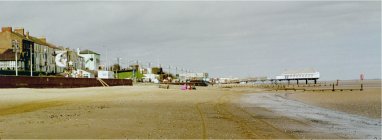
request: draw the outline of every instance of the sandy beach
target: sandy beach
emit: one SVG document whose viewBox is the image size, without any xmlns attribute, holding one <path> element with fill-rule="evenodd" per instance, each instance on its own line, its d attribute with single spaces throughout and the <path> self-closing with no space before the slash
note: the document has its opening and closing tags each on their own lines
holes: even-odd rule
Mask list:
<svg viewBox="0 0 382 140">
<path fill-rule="evenodd" d="M 365 88 L 364 91 L 355 90 L 353 91 L 341 91 L 331 92 L 333 91 L 316 92 L 308 91 L 304 92 L 298 91 L 300 92 L 282 92 L 287 94 L 288 98 L 301 101 L 308 104 L 311 104 L 325 108 L 330 109 L 346 112 L 352 114 L 358 115 L 365 116 L 376 119 L 381 118 L 381 80 L 367 80 L 363 82 Z M 341 88 L 346 89 L 351 88 L 356 89 L 360 87 L 360 81 L 356 80 L 345 80 L 339 82 L 339 86 L 335 88 Z"/>
<path fill-rule="evenodd" d="M 136 85 L 124 87 L 60 89 L 0 89 L 0 138 L 4 139 L 17 138 L 62 138 L 66 139 L 81 138 L 97 139 L 102 138 L 156 138 L 160 139 L 167 138 L 191 139 L 220 138 L 281 138 L 285 139 L 304 138 L 382 138 L 380 133 L 381 128 L 380 113 L 381 108 L 380 87 L 369 88 L 371 91 L 366 90 L 361 93 L 356 92 L 350 93 L 325 93 L 275 92 L 269 93 L 257 88 L 235 88 L 199 87 L 193 91 L 183 91 L 174 85 L 169 89 L 161 89 L 154 85 Z"/>
</svg>

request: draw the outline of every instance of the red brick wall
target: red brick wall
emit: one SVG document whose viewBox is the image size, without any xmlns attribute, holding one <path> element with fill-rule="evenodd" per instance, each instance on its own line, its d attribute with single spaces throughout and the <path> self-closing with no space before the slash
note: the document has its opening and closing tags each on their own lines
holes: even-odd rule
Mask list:
<svg viewBox="0 0 382 140">
<path fill-rule="evenodd" d="M 18 77 L 14 76 L 0 76 L 0 88 L 70 88 L 89 87 L 93 87 L 102 86 L 102 85 L 97 79 L 93 78 L 75 78 L 53 77 L 26 77 L 20 76 Z M 126 79 L 102 79 L 110 86 L 132 86 L 132 80 Z"/>
</svg>

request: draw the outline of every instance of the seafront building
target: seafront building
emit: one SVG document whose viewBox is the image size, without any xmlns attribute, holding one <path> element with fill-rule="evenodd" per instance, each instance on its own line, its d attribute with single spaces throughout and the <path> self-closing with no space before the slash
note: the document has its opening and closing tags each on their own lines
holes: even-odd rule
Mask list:
<svg viewBox="0 0 382 140">
<path fill-rule="evenodd" d="M 52 44 L 47 41 L 45 37 L 35 37 L 30 35 L 29 32 L 25 32 L 24 28 L 20 28 L 12 29 L 12 27 L 2 27 L 0 34 L 0 70 L 4 72 L 9 71 L 15 71 L 16 65 L 16 56 L 17 58 L 17 69 L 22 72 L 24 71 L 47 75 L 58 74 L 66 72 L 67 73 L 72 71 L 81 70 L 85 70 L 86 57 L 80 56 L 76 50 L 72 50 L 68 48 L 60 47 Z M 94 60 L 99 63 L 99 54 Z M 18 47 L 17 54 L 15 50 L 16 46 Z M 96 70 L 97 66 L 93 65 Z"/>
<path fill-rule="evenodd" d="M 79 70 L 85 69 L 84 57 L 80 56 L 76 50 L 72 50 L 68 48 L 65 49 L 66 53 L 67 61 L 67 67 L 65 67 L 69 70 L 74 70 L 81 69 Z"/>
<path fill-rule="evenodd" d="M 107 79 L 120 78 L 128 78 L 157 83 L 164 80 L 179 82 L 185 82 L 193 80 L 200 81 L 209 81 L 208 73 L 188 73 L 178 74 L 176 71 L 175 75 L 168 72 L 165 73 L 161 67 L 153 67 L 145 68 L 141 67 L 138 63 L 130 66 L 132 68 L 126 68 L 124 72 L 120 72 L 120 68 L 113 69 L 116 73 L 105 70 L 106 67 L 101 65 L 100 60 L 101 57 L 99 53 L 87 49 L 83 50 L 66 48 L 49 43 L 45 37 L 36 37 L 32 36 L 22 28 L 2 27 L 0 34 L 0 75 L 15 75 L 16 68 L 17 68 L 19 75 L 29 75 L 33 76 L 44 75 L 58 75 L 66 77 L 85 78 L 95 78 L 95 77 Z M 19 47 L 16 52 L 15 47 Z"/>
<path fill-rule="evenodd" d="M 305 80 L 307 85 L 308 81 L 309 80 L 313 80 L 316 85 L 317 81 L 320 77 L 320 73 L 313 68 L 305 68 L 303 69 L 294 69 L 286 70 L 283 72 L 278 76 L 276 76 L 275 80 L 278 81 L 288 81 L 289 84 L 291 80 L 296 80 L 297 84 L 299 83 L 299 80 Z"/>
<path fill-rule="evenodd" d="M 180 82 L 185 82 L 191 80 L 196 80 L 209 81 L 208 77 L 208 73 L 183 73 L 178 75 L 180 76 L 178 77 Z"/>
<path fill-rule="evenodd" d="M 30 71 L 31 69 L 35 72 L 54 73 L 59 73 L 64 71 L 63 69 L 55 66 L 54 51 L 62 49 L 47 42 L 45 37 L 38 38 L 33 36 L 29 35 L 29 32 L 25 32 L 23 28 L 17 28 L 12 31 L 12 27 L 2 27 L 0 34 L 0 70 L 15 70 L 16 66 L 15 55 L 15 50 L 13 49 L 16 45 L 19 47 L 17 55 L 18 59 L 17 58 L 18 64 L 17 68 L 22 71 Z"/>
<path fill-rule="evenodd" d="M 84 58 L 85 68 L 86 70 L 97 71 L 99 69 L 100 63 L 100 54 L 97 53 L 93 51 L 87 49 L 85 50 L 80 51 L 79 48 L 77 51 L 79 52 L 78 55 L 83 57 Z"/>
</svg>

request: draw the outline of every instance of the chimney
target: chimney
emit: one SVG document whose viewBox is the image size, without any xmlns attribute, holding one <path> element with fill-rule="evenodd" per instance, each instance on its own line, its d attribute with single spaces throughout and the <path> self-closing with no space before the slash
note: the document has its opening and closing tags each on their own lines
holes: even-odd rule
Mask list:
<svg viewBox="0 0 382 140">
<path fill-rule="evenodd" d="M 29 32 L 27 30 L 26 34 L 26 38 L 30 39 L 29 38 Z"/>
<path fill-rule="evenodd" d="M 2 32 L 12 32 L 12 27 L 2 27 Z"/>
<path fill-rule="evenodd" d="M 24 28 L 18 28 L 14 29 L 14 31 L 15 32 L 23 36 L 25 36 L 24 32 Z"/>
<path fill-rule="evenodd" d="M 46 38 L 44 37 L 39 37 L 38 39 L 45 43 L 46 43 Z"/>
</svg>

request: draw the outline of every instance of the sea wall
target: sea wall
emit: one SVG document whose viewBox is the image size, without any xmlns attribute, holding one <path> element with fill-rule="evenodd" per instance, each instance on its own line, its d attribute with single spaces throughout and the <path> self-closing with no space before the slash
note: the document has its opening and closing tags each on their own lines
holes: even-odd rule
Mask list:
<svg viewBox="0 0 382 140">
<path fill-rule="evenodd" d="M 0 88 L 72 88 L 87 87 L 91 87 L 104 86 L 95 78 L 75 78 L 53 77 L 31 77 L 17 76 L 19 77 L 13 76 L 0 76 Z M 110 86 L 132 86 L 132 80 L 128 79 L 101 79 L 105 82 Z"/>
</svg>

